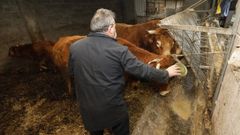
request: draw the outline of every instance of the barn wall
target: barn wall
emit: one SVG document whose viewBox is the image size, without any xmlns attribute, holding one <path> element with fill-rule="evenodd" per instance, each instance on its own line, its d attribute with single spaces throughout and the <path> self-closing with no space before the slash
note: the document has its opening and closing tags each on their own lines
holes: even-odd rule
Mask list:
<svg viewBox="0 0 240 135">
<path fill-rule="evenodd" d="M 240 19 L 240 3 L 238 2 L 236 14 L 236 19 L 233 30 L 236 30 L 236 37 L 233 43 L 234 44 L 233 51 L 230 58 L 228 62 L 228 65 L 226 71 L 218 97 L 215 103 L 216 105 L 212 118 L 214 130 L 214 135 L 239 135 L 240 131 L 240 124 L 239 126 L 240 120 L 240 70 Z"/>
<path fill-rule="evenodd" d="M 126 23 L 132 24 L 136 23 L 136 16 L 135 5 L 135 1 L 133 0 L 117 0 L 119 1 L 119 5 L 122 5 L 119 7 L 123 10 L 121 10 L 122 15 L 121 18 L 122 16 L 122 21 Z"/>
<path fill-rule="evenodd" d="M 121 22 L 124 21 L 133 21 L 129 19 L 135 16 L 131 15 L 126 16 L 127 12 L 129 12 L 135 9 L 130 7 L 125 8 L 126 12 L 121 9 L 126 6 L 126 4 L 132 3 L 135 1 L 113 0 L 103 0 L 105 1 L 94 0 L 88 1 L 90 0 L 26 0 L 34 11 L 36 16 L 34 17 L 39 24 L 44 36 L 46 39 L 55 40 L 60 36 L 67 35 L 80 34 L 84 34 L 88 33 L 90 19 L 96 10 L 101 7 L 110 9 L 117 13 L 117 21 Z M 22 17 L 19 12 L 19 9 L 16 4 L 16 0 L 0 0 L 0 18 L 1 16 L 0 25 L 0 61 L 0 71 L 7 59 L 8 48 L 13 45 L 20 44 L 30 43 L 31 41 L 28 34 Z M 132 11 L 131 14 L 135 14 Z"/>
<path fill-rule="evenodd" d="M 146 16 L 146 0 L 135 0 L 135 5 L 136 15 L 139 16 Z"/>
</svg>

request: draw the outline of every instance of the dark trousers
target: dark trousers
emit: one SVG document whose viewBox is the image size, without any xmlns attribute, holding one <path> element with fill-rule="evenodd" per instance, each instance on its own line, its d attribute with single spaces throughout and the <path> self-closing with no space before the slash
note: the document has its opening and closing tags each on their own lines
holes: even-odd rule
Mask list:
<svg viewBox="0 0 240 135">
<path fill-rule="evenodd" d="M 111 128 L 112 133 L 115 135 L 129 135 L 129 117 L 125 117 L 125 118 L 121 120 L 121 121 Z M 89 131 L 90 133 L 90 135 L 103 135 L 104 131 L 105 130 L 100 130 L 98 131 Z"/>
</svg>

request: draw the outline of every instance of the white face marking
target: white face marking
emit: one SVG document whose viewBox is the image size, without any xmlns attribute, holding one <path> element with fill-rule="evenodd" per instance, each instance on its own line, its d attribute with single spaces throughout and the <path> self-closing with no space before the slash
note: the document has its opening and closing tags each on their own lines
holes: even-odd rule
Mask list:
<svg viewBox="0 0 240 135">
<path fill-rule="evenodd" d="M 160 69 L 160 64 L 159 62 L 156 66 L 156 69 Z"/>
<path fill-rule="evenodd" d="M 150 34 L 155 34 L 157 32 L 154 30 L 148 30 L 147 32 Z"/>
<path fill-rule="evenodd" d="M 161 46 L 161 41 L 157 40 L 157 47 L 160 48 Z"/>
</svg>

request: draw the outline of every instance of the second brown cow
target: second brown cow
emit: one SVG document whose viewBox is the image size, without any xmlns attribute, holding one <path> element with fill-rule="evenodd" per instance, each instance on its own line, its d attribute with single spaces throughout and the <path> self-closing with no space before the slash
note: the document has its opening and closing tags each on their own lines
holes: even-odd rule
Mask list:
<svg viewBox="0 0 240 135">
<path fill-rule="evenodd" d="M 161 55 L 180 54 L 181 52 L 181 50 L 175 40 L 174 40 L 166 29 L 159 28 L 157 25 L 160 21 L 158 20 L 153 20 L 146 22 L 133 25 L 118 23 L 116 24 L 116 28 L 118 36 L 119 37 L 123 38 L 138 46 L 147 50 L 154 53 Z"/>
</svg>

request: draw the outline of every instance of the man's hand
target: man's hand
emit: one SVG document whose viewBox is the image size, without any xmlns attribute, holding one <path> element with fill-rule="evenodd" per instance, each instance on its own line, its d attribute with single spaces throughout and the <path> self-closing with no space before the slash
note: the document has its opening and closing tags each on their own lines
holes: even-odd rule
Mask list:
<svg viewBox="0 0 240 135">
<path fill-rule="evenodd" d="M 166 69 L 168 71 L 169 75 L 169 77 L 177 76 L 181 75 L 181 72 L 180 67 L 175 64 L 171 66 Z"/>
</svg>

